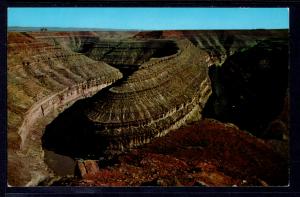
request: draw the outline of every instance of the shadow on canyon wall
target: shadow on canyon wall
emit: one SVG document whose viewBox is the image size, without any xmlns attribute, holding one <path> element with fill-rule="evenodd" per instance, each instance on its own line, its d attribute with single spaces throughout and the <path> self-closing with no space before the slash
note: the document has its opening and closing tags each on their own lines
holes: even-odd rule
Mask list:
<svg viewBox="0 0 300 197">
<path fill-rule="evenodd" d="M 248 131 L 256 136 L 263 137 L 264 131 L 270 122 L 282 111 L 284 100 L 287 95 L 288 83 L 288 41 L 280 39 L 269 39 L 261 42 L 254 47 L 237 52 L 226 60 L 222 66 L 212 65 L 209 70 L 209 75 L 211 79 L 213 92 L 206 105 L 204 111 L 204 116 L 217 119 L 221 121 L 234 123 L 242 129 Z M 280 136 L 272 136 L 275 138 L 280 138 Z"/>
</svg>

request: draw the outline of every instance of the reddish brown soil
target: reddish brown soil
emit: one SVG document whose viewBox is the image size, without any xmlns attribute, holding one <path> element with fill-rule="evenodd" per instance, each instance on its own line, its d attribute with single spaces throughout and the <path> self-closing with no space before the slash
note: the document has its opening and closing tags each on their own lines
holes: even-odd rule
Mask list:
<svg viewBox="0 0 300 197">
<path fill-rule="evenodd" d="M 127 186 L 146 185 L 169 186 L 231 186 L 235 185 L 240 186 L 253 186 L 284 185 L 288 185 L 288 170 L 287 159 L 281 156 L 269 143 L 240 130 L 233 125 L 221 123 L 214 120 L 204 120 L 194 124 L 174 131 L 163 137 L 155 139 L 150 143 L 138 149 L 122 155 L 118 157 L 118 163 L 113 166 L 102 168 L 96 173 L 87 174 L 84 179 L 72 183 L 73 185 L 106 186 Z"/>
<path fill-rule="evenodd" d="M 8 34 L 8 42 L 11 43 L 29 43 L 34 41 L 34 38 L 31 37 L 24 33 L 23 33 L 12 32 Z"/>
<path fill-rule="evenodd" d="M 171 31 L 163 31 L 162 36 L 165 38 L 183 38 L 184 36 L 184 32 L 182 31 L 173 31 L 169 30 Z"/>
</svg>

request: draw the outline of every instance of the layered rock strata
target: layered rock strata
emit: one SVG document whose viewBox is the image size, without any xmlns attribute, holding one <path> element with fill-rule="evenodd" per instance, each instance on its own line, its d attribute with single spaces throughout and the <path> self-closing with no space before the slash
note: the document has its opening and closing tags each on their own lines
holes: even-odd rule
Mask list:
<svg viewBox="0 0 300 197">
<path fill-rule="evenodd" d="M 176 43 L 171 40 L 162 40 L 148 39 L 146 40 L 118 40 L 114 41 L 106 40 L 100 40 L 88 41 L 84 42 L 78 50 L 83 53 L 87 56 L 94 60 L 103 61 L 112 65 L 140 65 L 145 62 L 147 62 L 150 58 L 162 56 L 166 56 L 170 54 L 176 53 L 177 49 Z"/>
<path fill-rule="evenodd" d="M 54 46 L 55 34 L 46 38 L 24 33 L 9 33 L 8 38 L 8 140 L 8 182 L 12 185 L 34 185 L 47 174 L 47 167 L 43 161 L 43 151 L 41 147 L 41 139 L 45 126 L 51 122 L 58 114 L 79 99 L 88 97 L 122 77 L 122 74 L 116 69 L 103 62 L 93 60 L 81 54 L 69 50 L 58 44 Z"/>
<path fill-rule="evenodd" d="M 169 31 L 157 31 L 141 32 L 135 35 L 135 37 L 141 39 L 150 37 L 160 39 L 170 39 L 187 38 L 196 46 L 202 50 L 204 50 L 208 53 L 209 57 L 209 65 L 216 65 L 221 66 L 225 60 L 236 52 L 246 50 L 253 47 L 263 40 L 267 40 L 271 38 L 287 38 L 289 32 L 285 30 L 207 30 L 195 31 L 191 30 L 175 31 Z"/>
<path fill-rule="evenodd" d="M 153 59 L 146 63 L 141 65 L 139 70 L 130 75 L 126 81 L 119 85 L 111 87 L 109 90 L 100 96 L 95 95 L 94 101 L 84 113 L 95 126 L 96 134 L 109 140 L 109 151 L 118 150 L 122 151 L 125 149 L 134 147 L 149 142 L 152 138 L 162 136 L 171 130 L 179 127 L 191 119 L 200 119 L 200 113 L 211 93 L 210 82 L 208 75 L 208 71 L 207 62 L 205 61 L 206 53 L 198 49 L 187 39 L 175 40 L 179 49 L 177 53 L 172 55 L 161 58 Z"/>
</svg>

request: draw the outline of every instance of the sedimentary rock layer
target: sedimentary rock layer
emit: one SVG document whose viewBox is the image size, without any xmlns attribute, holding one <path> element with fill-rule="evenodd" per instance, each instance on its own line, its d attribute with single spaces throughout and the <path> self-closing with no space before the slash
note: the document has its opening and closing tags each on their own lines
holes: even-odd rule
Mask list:
<svg viewBox="0 0 300 197">
<path fill-rule="evenodd" d="M 45 165 L 42 161 L 43 153 L 40 140 L 46 125 L 50 122 L 62 111 L 78 99 L 88 97 L 94 94 L 101 89 L 122 77 L 122 74 L 116 69 L 103 62 L 93 60 L 79 53 L 76 53 L 69 49 L 59 44 L 55 44 L 56 35 L 49 36 L 40 38 L 39 35 L 23 33 L 9 33 L 8 38 L 8 140 L 8 165 L 9 183 L 15 185 L 36 184 L 32 179 L 38 178 L 35 174 L 39 174 L 39 169 L 43 175 L 47 174 Z M 14 163 L 18 163 L 19 167 L 24 167 L 25 174 L 21 173 L 15 169 Z M 34 182 L 28 183 L 31 180 Z"/>
<path fill-rule="evenodd" d="M 87 56 L 94 60 L 103 61 L 111 65 L 140 65 L 145 62 L 147 62 L 150 58 L 170 55 L 177 52 L 177 47 L 175 42 L 171 40 L 162 40 L 148 39 L 146 40 L 115 40 L 117 41 L 109 40 L 102 40 L 86 41 L 82 44 L 78 50 L 83 53 Z"/>
<path fill-rule="evenodd" d="M 210 57 L 209 65 L 215 64 L 216 65 L 222 65 L 227 58 L 232 55 L 236 52 L 241 50 L 245 50 L 254 46 L 260 42 L 260 41 L 267 40 L 271 38 L 288 38 L 288 31 L 284 30 L 220 30 L 203 30 L 199 31 L 187 30 L 185 31 L 149 31 L 141 32 L 135 35 L 136 38 L 146 38 L 150 37 L 160 39 L 188 38 L 194 45 L 201 49 L 206 51 Z"/>
<path fill-rule="evenodd" d="M 97 135 L 109 138 L 110 144 L 110 149 L 121 150 L 142 144 L 157 136 L 165 135 L 171 128 L 176 128 L 183 124 L 190 118 L 194 116 L 200 117 L 200 112 L 211 92 L 206 59 L 207 54 L 197 48 L 187 39 L 175 40 L 179 49 L 177 53 L 172 55 L 161 58 L 153 59 L 144 64 L 125 81 L 120 85 L 111 87 L 108 91 L 99 96 L 95 96 L 94 101 L 86 111 L 87 116 L 96 126 Z"/>
</svg>

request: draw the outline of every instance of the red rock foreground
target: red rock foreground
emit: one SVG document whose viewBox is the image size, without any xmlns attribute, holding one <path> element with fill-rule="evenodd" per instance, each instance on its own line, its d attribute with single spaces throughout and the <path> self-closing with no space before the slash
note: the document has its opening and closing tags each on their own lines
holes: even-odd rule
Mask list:
<svg viewBox="0 0 300 197">
<path fill-rule="evenodd" d="M 231 124 L 226 124 L 210 119 L 206 119 L 191 125 L 177 130 L 166 135 L 166 136 L 154 139 L 151 143 L 145 145 L 138 150 L 133 150 L 129 153 L 125 153 L 119 156 L 115 165 L 99 169 L 93 165 L 97 162 L 86 161 L 86 172 L 82 179 L 73 180 L 69 182 L 60 181 L 54 184 L 67 184 L 85 186 L 141 186 L 145 185 L 162 186 L 273 186 L 278 185 L 282 186 L 288 184 L 288 172 L 287 159 L 282 156 L 283 154 L 274 149 L 271 143 L 257 138 L 245 132 L 240 130 L 235 126 Z"/>
</svg>

